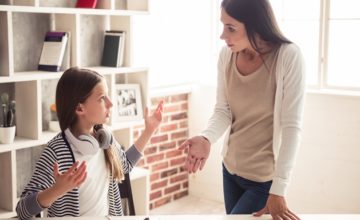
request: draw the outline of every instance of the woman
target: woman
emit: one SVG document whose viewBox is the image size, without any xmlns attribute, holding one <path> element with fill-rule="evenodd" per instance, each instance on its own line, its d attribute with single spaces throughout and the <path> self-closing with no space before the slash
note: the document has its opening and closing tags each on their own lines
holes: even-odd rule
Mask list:
<svg viewBox="0 0 360 220">
<path fill-rule="evenodd" d="M 305 78 L 303 58 L 299 48 L 282 35 L 278 28 L 270 5 L 268 0 L 222 0 L 221 21 L 224 27 L 221 37 L 227 45 L 221 50 L 218 63 L 217 99 L 213 114 L 209 120 L 207 128 L 198 136 L 190 138 L 181 145 L 180 149 L 189 148 L 186 166 L 190 173 L 195 173 L 198 169 L 202 169 L 209 155 L 211 145 L 227 130 L 223 152 L 223 179 L 225 206 L 227 214 L 250 214 L 256 212 L 256 217 L 269 212 L 274 219 L 299 219 L 286 205 L 285 192 L 289 182 L 300 140 L 301 124 L 305 82 Z"/>
</svg>

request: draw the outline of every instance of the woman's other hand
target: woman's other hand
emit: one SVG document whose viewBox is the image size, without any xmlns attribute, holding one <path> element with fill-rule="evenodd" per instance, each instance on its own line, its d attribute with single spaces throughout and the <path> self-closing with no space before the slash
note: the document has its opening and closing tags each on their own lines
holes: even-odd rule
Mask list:
<svg viewBox="0 0 360 220">
<path fill-rule="evenodd" d="M 199 170 L 202 170 L 209 156 L 211 143 L 204 137 L 202 136 L 195 136 L 187 140 L 180 145 L 179 150 L 183 150 L 187 148 L 188 150 L 188 155 L 185 162 L 185 166 L 187 169 L 189 173 L 195 173 Z"/>
</svg>

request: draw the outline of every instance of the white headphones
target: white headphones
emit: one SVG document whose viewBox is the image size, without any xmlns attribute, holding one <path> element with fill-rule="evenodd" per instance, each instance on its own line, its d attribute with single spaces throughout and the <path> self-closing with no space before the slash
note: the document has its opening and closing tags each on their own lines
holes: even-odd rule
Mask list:
<svg viewBox="0 0 360 220">
<path fill-rule="evenodd" d="M 77 138 L 72 134 L 69 128 L 68 128 L 64 131 L 66 136 L 66 137 L 70 143 L 74 145 L 74 146 L 82 155 L 86 155 L 90 154 L 92 155 L 98 152 L 99 149 L 108 149 L 113 142 L 113 138 L 111 132 L 106 129 L 101 125 L 95 125 L 94 127 L 95 133 L 95 137 L 91 135 L 81 135 Z"/>
</svg>

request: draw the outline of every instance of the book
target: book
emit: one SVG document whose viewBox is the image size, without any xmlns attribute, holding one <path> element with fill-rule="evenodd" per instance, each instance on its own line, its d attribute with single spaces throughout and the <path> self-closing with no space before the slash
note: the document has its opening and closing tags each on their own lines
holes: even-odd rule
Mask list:
<svg viewBox="0 0 360 220">
<path fill-rule="evenodd" d="M 38 70 L 52 71 L 57 72 L 55 71 L 60 71 L 60 67 L 61 67 L 68 39 L 68 33 L 66 32 L 47 32 L 45 37 L 43 46 L 42 50 L 38 67 Z"/>
<path fill-rule="evenodd" d="M 115 67 L 121 67 L 123 64 L 124 57 L 125 39 L 125 32 L 123 31 L 111 30 L 109 31 L 105 31 L 104 41 L 104 45 L 101 63 L 102 66 Z"/>
<path fill-rule="evenodd" d="M 77 0 L 76 7 L 77 8 L 95 8 L 97 3 L 97 0 Z"/>
</svg>

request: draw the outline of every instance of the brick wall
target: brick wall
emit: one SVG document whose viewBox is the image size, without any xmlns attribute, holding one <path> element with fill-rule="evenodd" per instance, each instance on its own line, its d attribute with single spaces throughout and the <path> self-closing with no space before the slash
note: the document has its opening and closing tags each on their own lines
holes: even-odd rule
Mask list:
<svg viewBox="0 0 360 220">
<path fill-rule="evenodd" d="M 151 98 L 151 110 L 154 110 L 160 100 L 164 100 L 164 111 L 162 123 L 149 142 L 144 151 L 144 158 L 139 162 L 138 166 L 146 168 L 150 170 L 150 209 L 158 207 L 187 195 L 188 195 L 188 174 L 183 167 L 186 156 L 185 152 L 177 150 L 178 146 L 188 138 L 188 119 L 187 115 L 188 107 L 188 94 L 180 94 L 171 96 Z M 134 139 L 137 139 L 144 127 L 136 127 L 134 130 Z"/>
</svg>

